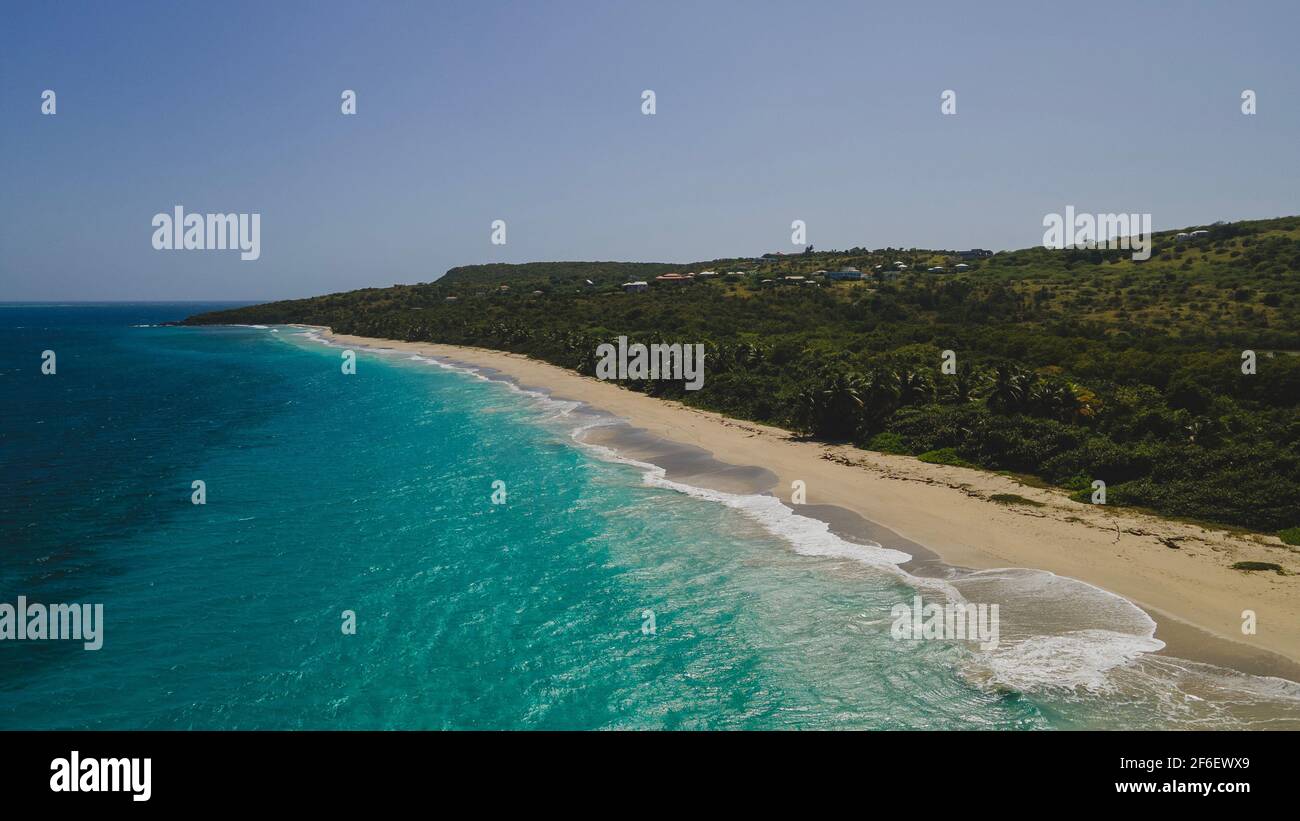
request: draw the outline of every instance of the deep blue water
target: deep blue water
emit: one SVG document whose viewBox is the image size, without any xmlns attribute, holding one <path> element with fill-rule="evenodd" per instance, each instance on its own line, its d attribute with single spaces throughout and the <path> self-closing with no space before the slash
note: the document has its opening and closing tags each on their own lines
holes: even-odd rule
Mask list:
<svg viewBox="0 0 1300 821">
<path fill-rule="evenodd" d="M 1289 713 L 1291 693 L 1206 696 L 1205 671 L 1139 663 L 1098 691 L 1016 688 L 973 672 L 969 651 L 945 642 L 896 642 L 889 636 L 889 607 L 912 596 L 907 580 L 850 558 L 811 555 L 745 508 L 646 482 L 642 468 L 601 459 L 576 443 L 568 407 L 425 361 L 361 351 L 356 375 L 341 373 L 339 352 L 290 329 L 157 327 L 214 305 L 0 306 L 0 601 L 97 602 L 105 606 L 104 646 L 89 652 L 76 642 L 0 641 L 0 728 L 1031 728 L 1117 726 L 1228 726 Z M 40 373 L 43 350 L 56 351 L 57 373 Z M 206 482 L 206 505 L 191 504 L 192 481 Z M 356 612 L 356 634 L 342 632 L 342 613 Z M 506 504 L 491 503 L 496 480 L 506 482 Z"/>
</svg>

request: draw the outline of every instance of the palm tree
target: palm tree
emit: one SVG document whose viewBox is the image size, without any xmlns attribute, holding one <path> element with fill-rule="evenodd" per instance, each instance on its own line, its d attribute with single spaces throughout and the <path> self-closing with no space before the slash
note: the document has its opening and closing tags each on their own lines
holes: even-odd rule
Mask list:
<svg viewBox="0 0 1300 821">
<path fill-rule="evenodd" d="M 753 368 L 759 366 L 768 355 L 768 350 L 764 347 L 748 341 L 744 341 L 737 346 L 736 359 L 737 364 L 747 368 Z"/>
<path fill-rule="evenodd" d="M 924 372 L 906 369 L 898 373 L 898 400 L 901 405 L 921 404 L 929 400 L 933 395 L 933 387 L 928 376 Z"/>
<path fill-rule="evenodd" d="M 954 404 L 966 404 L 977 400 L 987 381 L 983 373 L 972 368 L 964 368 L 942 382 L 942 394 L 945 400 Z"/>
<path fill-rule="evenodd" d="M 1042 414 L 1066 422 L 1073 416 L 1077 406 L 1075 396 L 1066 383 L 1056 380 L 1036 382 L 1030 386 L 1027 397 L 1029 404 Z"/>
<path fill-rule="evenodd" d="M 1002 413 L 1015 413 L 1022 409 L 1029 395 L 1030 390 L 1037 377 L 1033 374 L 1010 364 L 1001 364 L 996 367 L 992 385 L 987 399 L 990 409 Z"/>
<path fill-rule="evenodd" d="M 821 407 L 820 394 L 813 386 L 803 386 L 793 395 L 793 409 L 790 415 L 791 422 L 794 428 L 803 433 L 816 433 L 817 421 L 821 415 Z"/>
<path fill-rule="evenodd" d="M 821 389 L 826 399 L 826 406 L 831 416 L 826 427 L 838 438 L 851 436 L 860 427 L 861 415 L 864 406 L 862 377 L 858 374 L 842 372 L 837 374 Z"/>
<path fill-rule="evenodd" d="M 899 398 L 899 378 L 897 373 L 886 368 L 877 368 L 872 370 L 864 380 L 864 396 L 867 407 L 867 415 L 869 419 L 878 420 L 889 414 L 893 409 Z"/>
<path fill-rule="evenodd" d="M 856 373 L 839 371 L 831 374 L 823 374 L 818 383 L 801 389 L 796 395 L 796 411 L 794 415 L 800 427 L 816 435 L 832 439 L 850 438 L 861 428 L 864 403 L 864 379 Z"/>
<path fill-rule="evenodd" d="M 573 367 L 581 373 L 594 375 L 596 364 L 596 349 L 602 340 L 591 334 L 582 333 L 570 335 L 565 341 L 565 351 L 568 358 L 574 363 Z"/>
<path fill-rule="evenodd" d="M 1017 392 L 1017 386 L 1012 369 L 1009 365 L 1002 364 L 995 368 L 994 375 L 987 402 L 991 410 L 1002 412 L 1008 412 L 1018 404 L 1020 398 Z"/>
</svg>

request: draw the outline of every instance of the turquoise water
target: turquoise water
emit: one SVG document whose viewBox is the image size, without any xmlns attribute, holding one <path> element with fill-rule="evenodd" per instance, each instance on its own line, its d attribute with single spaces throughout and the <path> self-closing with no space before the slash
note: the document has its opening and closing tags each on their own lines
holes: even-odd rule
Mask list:
<svg viewBox="0 0 1300 821">
<path fill-rule="evenodd" d="M 0 642 L 0 728 L 1033 728 L 1209 726 L 1294 726 L 1300 694 L 1283 683 L 1147 656 L 1100 675 L 1092 687 L 1039 685 L 1011 686 L 959 644 L 891 640 L 889 609 L 914 594 L 906 576 L 845 556 L 809 555 L 745 501 L 728 503 L 648 480 L 645 468 L 606 459 L 575 441 L 574 428 L 591 421 L 568 405 L 404 355 L 360 351 L 356 375 L 341 374 L 340 353 L 293 329 L 156 327 L 212 306 L 0 306 L 0 394 L 6 414 L 0 436 L 0 601 L 103 602 L 106 623 L 103 649 L 86 652 L 78 642 Z M 40 374 L 40 352 L 57 352 L 57 375 Z M 207 504 L 190 504 L 193 480 L 206 482 Z M 347 609 L 356 612 L 355 635 L 340 630 Z M 491 502 L 496 480 L 506 483 L 506 504 Z"/>
</svg>

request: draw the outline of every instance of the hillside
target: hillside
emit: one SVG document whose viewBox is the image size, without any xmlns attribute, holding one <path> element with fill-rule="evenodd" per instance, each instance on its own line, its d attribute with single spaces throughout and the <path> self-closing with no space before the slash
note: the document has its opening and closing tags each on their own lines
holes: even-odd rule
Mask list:
<svg viewBox="0 0 1300 821">
<path fill-rule="evenodd" d="M 584 285 L 589 278 L 596 284 L 615 285 L 630 280 L 643 280 L 680 269 L 680 265 L 671 263 L 581 262 L 539 262 L 520 264 L 507 264 L 503 263 L 455 267 L 448 270 L 437 282 L 441 285 L 468 286 L 501 285 L 544 287 L 569 284 Z"/>
<path fill-rule="evenodd" d="M 669 381 L 633 383 L 629 387 L 737 416 L 871 448 L 1027 475 L 1088 495 L 1094 478 L 1107 482 L 1107 504 L 1137 505 L 1168 514 L 1271 532 L 1300 525 L 1300 287 L 1300 217 L 1205 226 L 1209 236 L 1180 242 L 1172 231 L 1157 234 L 1151 260 L 1139 263 L 1123 251 L 1025 249 L 966 260 L 946 250 L 864 249 L 716 260 L 685 265 L 610 262 L 469 266 L 453 269 L 436 282 L 286 301 L 191 317 L 189 323 L 321 324 L 343 333 L 509 349 L 592 374 L 596 345 L 622 334 L 639 341 L 704 342 L 708 353 L 706 385 L 696 393 Z M 621 282 L 664 272 L 718 272 L 691 285 L 655 284 L 645 293 L 623 293 Z M 780 278 L 847 266 L 870 273 L 864 281 L 786 283 Z M 1242 374 L 1242 351 L 1256 351 L 1257 374 Z M 943 350 L 956 353 L 957 374 L 940 372 Z"/>
</svg>

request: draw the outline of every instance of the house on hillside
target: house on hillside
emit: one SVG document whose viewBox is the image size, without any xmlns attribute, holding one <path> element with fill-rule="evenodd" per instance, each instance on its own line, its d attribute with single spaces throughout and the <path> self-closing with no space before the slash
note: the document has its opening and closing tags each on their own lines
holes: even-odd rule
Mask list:
<svg viewBox="0 0 1300 821">
<path fill-rule="evenodd" d="M 624 292 L 629 293 L 637 293 L 646 291 L 649 287 L 648 283 L 644 281 L 634 281 L 625 283 L 621 286 Z"/>
<path fill-rule="evenodd" d="M 958 256 L 963 259 L 979 259 L 993 256 L 993 252 L 985 249 L 979 249 L 977 248 L 964 251 L 959 251 Z"/>
<path fill-rule="evenodd" d="M 970 269 L 969 265 L 965 263 L 959 263 L 953 267 L 958 271 L 966 271 Z"/>
<path fill-rule="evenodd" d="M 695 279 L 693 274 L 667 273 L 654 278 L 656 282 L 661 284 L 678 285 L 693 284 Z"/>
<path fill-rule="evenodd" d="M 1209 236 L 1209 231 L 1204 229 L 1201 229 L 1192 231 L 1189 235 L 1191 239 L 1195 239 L 1204 238 Z"/>
<path fill-rule="evenodd" d="M 855 267 L 849 266 L 844 266 L 838 270 L 825 274 L 828 279 L 834 281 L 848 281 L 861 280 L 863 276 L 860 270 Z"/>
</svg>

